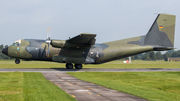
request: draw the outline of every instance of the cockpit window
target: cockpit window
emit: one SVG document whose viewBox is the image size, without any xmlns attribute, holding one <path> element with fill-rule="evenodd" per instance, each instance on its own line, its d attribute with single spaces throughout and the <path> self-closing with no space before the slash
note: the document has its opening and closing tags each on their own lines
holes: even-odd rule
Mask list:
<svg viewBox="0 0 180 101">
<path fill-rule="evenodd" d="M 20 46 L 21 44 L 21 40 L 17 40 L 19 41 L 14 42 L 12 45 L 16 46 Z"/>
<path fill-rule="evenodd" d="M 18 46 L 16 45 L 18 44 L 14 43 L 11 45 Z"/>
<path fill-rule="evenodd" d="M 20 43 L 17 43 L 17 46 L 20 46 Z"/>
<path fill-rule="evenodd" d="M 20 46 L 20 43 L 13 43 L 12 45 L 16 46 Z"/>
</svg>

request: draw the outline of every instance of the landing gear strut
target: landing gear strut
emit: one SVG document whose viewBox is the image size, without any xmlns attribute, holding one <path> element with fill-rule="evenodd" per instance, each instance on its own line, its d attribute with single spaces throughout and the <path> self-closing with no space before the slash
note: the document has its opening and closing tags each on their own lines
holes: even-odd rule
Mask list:
<svg viewBox="0 0 180 101">
<path fill-rule="evenodd" d="M 20 62 L 19 58 L 18 60 L 17 58 L 15 61 L 16 64 L 19 64 Z"/>
<path fill-rule="evenodd" d="M 82 64 L 75 64 L 75 68 L 78 69 L 82 69 Z"/>
<path fill-rule="evenodd" d="M 67 63 L 66 66 L 67 69 L 73 69 L 73 64 L 71 63 Z"/>
</svg>

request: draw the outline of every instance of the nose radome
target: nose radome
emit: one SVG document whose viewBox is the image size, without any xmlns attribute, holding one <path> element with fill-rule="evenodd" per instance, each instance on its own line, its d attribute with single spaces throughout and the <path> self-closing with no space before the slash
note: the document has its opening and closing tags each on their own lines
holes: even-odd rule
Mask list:
<svg viewBox="0 0 180 101">
<path fill-rule="evenodd" d="M 2 51 L 3 54 L 8 55 L 8 47 L 4 49 Z"/>
</svg>

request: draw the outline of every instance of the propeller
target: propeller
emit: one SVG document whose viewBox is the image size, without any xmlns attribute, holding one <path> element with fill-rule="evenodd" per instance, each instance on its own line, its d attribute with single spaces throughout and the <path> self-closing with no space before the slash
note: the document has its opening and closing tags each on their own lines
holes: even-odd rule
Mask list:
<svg viewBox="0 0 180 101">
<path fill-rule="evenodd" d="M 49 48 L 51 41 L 50 36 L 51 32 L 50 34 L 51 27 L 50 26 L 48 30 L 47 28 L 47 38 L 45 42 L 48 44 L 48 53 L 47 57 L 49 58 Z"/>
</svg>

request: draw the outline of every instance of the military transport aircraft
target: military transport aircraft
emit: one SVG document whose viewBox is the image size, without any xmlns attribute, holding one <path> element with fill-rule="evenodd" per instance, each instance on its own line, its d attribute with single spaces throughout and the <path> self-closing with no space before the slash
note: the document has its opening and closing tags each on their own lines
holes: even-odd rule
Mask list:
<svg viewBox="0 0 180 101">
<path fill-rule="evenodd" d="M 14 63 L 19 64 L 20 62 L 19 58 L 25 60 L 50 61 L 62 63 L 66 63 L 66 68 L 69 69 L 73 69 L 73 63 L 76 69 L 82 69 L 82 64 L 98 64 L 103 63 L 122 58 L 150 51 L 161 51 L 174 49 L 174 44 L 175 22 L 175 15 L 163 14 L 158 14 L 158 15 L 151 27 L 146 35 L 137 37 L 120 40 L 99 44 L 95 44 L 96 38 L 95 40 L 96 34 L 84 33 L 80 33 L 80 35 L 74 37 L 67 40 L 56 40 L 52 39 L 52 41 L 49 36 L 46 40 L 28 39 L 21 39 L 17 41 L 16 40 L 13 44 L 6 48 L 1 51 L 9 57 L 16 58 Z"/>
</svg>

